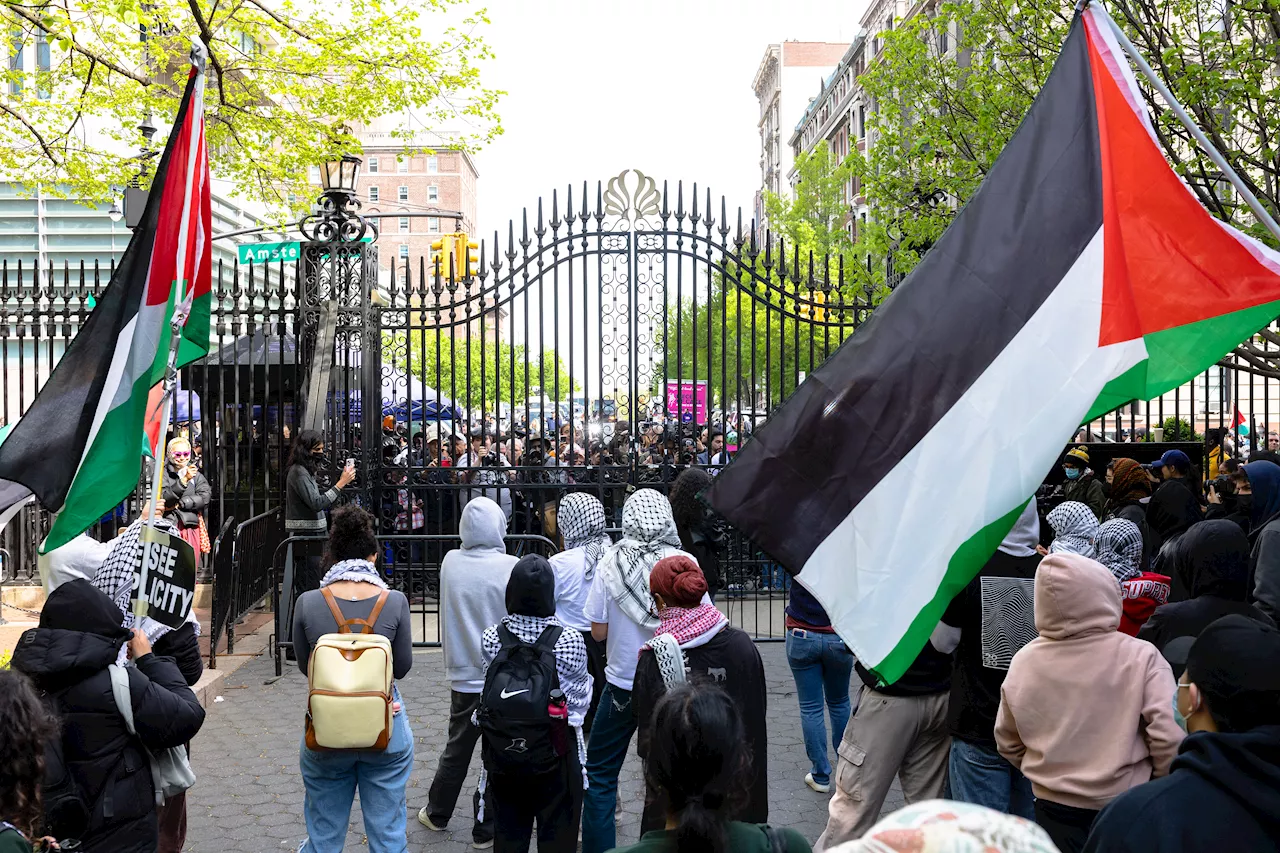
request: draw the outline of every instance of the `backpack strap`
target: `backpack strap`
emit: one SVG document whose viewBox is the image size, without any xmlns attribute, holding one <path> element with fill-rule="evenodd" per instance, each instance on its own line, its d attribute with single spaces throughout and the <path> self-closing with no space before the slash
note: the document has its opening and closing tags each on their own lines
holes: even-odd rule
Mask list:
<svg viewBox="0 0 1280 853">
<path fill-rule="evenodd" d="M 129 735 L 138 738 L 134 718 L 128 672 L 125 667 L 112 663 L 108 668 L 111 680 L 113 697 L 118 710 L 125 723 Z M 139 739 L 139 743 L 147 760 L 151 774 L 156 805 L 161 806 L 164 801 L 162 781 L 159 768 L 151 751 Z M 113 807 L 111 793 L 113 786 L 109 784 L 105 787 L 104 802 L 104 809 L 113 813 Z"/>
<path fill-rule="evenodd" d="M 524 644 L 522 640 L 509 629 L 503 622 L 499 622 L 496 627 L 502 650 L 509 651 Z"/>
<path fill-rule="evenodd" d="M 321 592 L 338 625 L 339 633 L 355 633 L 351 630 L 352 626 L 360 626 L 360 633 L 369 634 L 374 633 L 374 626 L 389 596 L 389 590 L 382 590 L 375 603 L 367 619 L 357 618 L 348 619 L 342 613 L 332 592 L 325 586 Z"/>
<path fill-rule="evenodd" d="M 550 654 L 554 657 L 554 648 L 560 637 L 563 630 L 561 626 L 553 625 L 547 625 L 540 634 L 534 645 L 535 650 L 541 654 Z"/>
</svg>

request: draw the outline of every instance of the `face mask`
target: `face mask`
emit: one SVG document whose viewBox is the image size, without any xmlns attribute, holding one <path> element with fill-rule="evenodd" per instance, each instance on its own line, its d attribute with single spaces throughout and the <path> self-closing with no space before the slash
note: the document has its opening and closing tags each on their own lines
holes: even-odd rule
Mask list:
<svg viewBox="0 0 1280 853">
<path fill-rule="evenodd" d="M 1065 469 L 1066 477 L 1070 480 L 1075 480 L 1079 478 L 1082 472 L 1077 468 L 1069 467 Z"/>
<path fill-rule="evenodd" d="M 1179 727 L 1185 732 L 1187 731 L 1187 721 L 1180 711 L 1178 705 L 1178 695 L 1181 690 L 1186 688 L 1176 688 L 1173 697 L 1173 712 L 1175 721 Z"/>
<path fill-rule="evenodd" d="M 1247 513 L 1251 512 L 1253 504 L 1253 496 L 1250 494 L 1246 495 L 1237 495 L 1237 506 L 1240 511 Z"/>
</svg>

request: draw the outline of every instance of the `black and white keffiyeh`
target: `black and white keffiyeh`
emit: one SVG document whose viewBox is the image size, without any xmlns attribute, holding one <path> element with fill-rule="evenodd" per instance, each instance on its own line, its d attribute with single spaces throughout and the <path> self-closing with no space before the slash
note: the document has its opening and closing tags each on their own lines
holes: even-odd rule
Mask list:
<svg viewBox="0 0 1280 853">
<path fill-rule="evenodd" d="M 347 559 L 335 563 L 326 573 L 319 584 L 322 588 L 339 581 L 367 582 L 385 590 L 388 586 L 373 563 L 362 559 Z"/>
<path fill-rule="evenodd" d="M 1120 583 L 1140 575 L 1143 541 L 1141 531 L 1136 524 L 1124 519 L 1113 519 L 1102 524 L 1098 529 L 1096 536 L 1096 559 L 1110 570 Z"/>
<path fill-rule="evenodd" d="M 1092 510 L 1085 504 L 1073 501 L 1068 501 L 1061 504 L 1048 514 L 1047 519 L 1055 533 L 1055 538 L 1050 547 L 1050 553 L 1072 553 L 1093 559 L 1095 552 L 1094 538 L 1098 529 L 1098 521 Z"/>
<path fill-rule="evenodd" d="M 130 600 L 138 578 L 134 570 L 141 560 L 141 533 L 144 523 L 172 536 L 180 536 L 178 528 L 170 521 L 162 518 L 151 522 L 145 522 L 141 519 L 134 521 L 115 539 L 105 560 L 92 577 L 92 584 L 104 593 L 124 613 L 122 625 L 127 630 L 139 628 L 152 643 L 173 629 L 149 617 L 143 616 L 139 625 L 130 605 Z M 193 607 L 186 620 L 194 625 L 197 636 L 201 630 Z M 117 663 L 122 665 L 127 657 L 127 647 L 122 647 Z"/>
<path fill-rule="evenodd" d="M 640 489 L 627 499 L 623 509 L 622 538 L 608 550 L 598 566 L 610 595 L 626 615 L 640 626 L 652 632 L 661 623 L 649 588 L 649 575 L 655 563 L 674 549 L 679 549 L 681 544 L 668 498 L 651 489 Z"/>
<path fill-rule="evenodd" d="M 590 581 L 594 576 L 596 566 L 607 550 L 613 543 L 606 531 L 606 518 L 603 506 L 599 499 L 587 493 L 574 492 L 561 499 L 557 513 L 557 527 L 563 539 L 565 550 L 582 548 L 586 556 L 584 578 Z"/>
</svg>

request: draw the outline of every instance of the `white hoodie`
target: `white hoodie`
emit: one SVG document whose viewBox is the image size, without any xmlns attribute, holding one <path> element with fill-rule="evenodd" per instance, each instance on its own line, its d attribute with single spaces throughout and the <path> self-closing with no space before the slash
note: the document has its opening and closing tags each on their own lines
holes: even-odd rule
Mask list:
<svg viewBox="0 0 1280 853">
<path fill-rule="evenodd" d="M 441 568 L 441 635 L 447 676 L 454 692 L 477 694 L 483 690 L 485 659 L 482 652 L 481 639 L 485 629 L 498 623 L 506 614 L 506 588 L 517 557 L 507 554 L 503 539 L 507 521 L 502 509 L 490 498 L 475 497 L 464 507 L 459 526 L 462 548 L 450 551 L 444 558 Z"/>
</svg>

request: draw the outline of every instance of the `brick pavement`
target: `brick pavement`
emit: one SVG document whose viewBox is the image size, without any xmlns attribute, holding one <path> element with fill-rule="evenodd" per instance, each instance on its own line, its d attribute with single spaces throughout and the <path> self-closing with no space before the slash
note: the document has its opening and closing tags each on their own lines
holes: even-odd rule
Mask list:
<svg viewBox="0 0 1280 853">
<path fill-rule="evenodd" d="M 211 706 L 203 729 L 192 746 L 192 757 L 199 781 L 188 797 L 189 825 L 187 851 L 261 853 L 296 849 L 305 834 L 301 809 L 303 790 L 297 767 L 306 680 L 292 667 L 279 682 L 269 683 L 275 670 L 265 654 L 247 663 L 224 682 L 221 702 Z M 470 851 L 470 821 L 462 806 L 469 803 L 478 773 L 479 748 L 449 831 L 435 834 L 413 819 L 426 796 L 447 732 L 449 693 L 439 650 L 418 650 L 410 676 L 400 682 L 416 741 L 415 769 L 409 784 L 409 848 L 413 851 Z M 813 842 L 825 826 L 827 797 L 810 791 L 802 780 L 808 769 L 800 728 L 793 682 L 782 643 L 760 644 L 768 685 L 770 804 L 770 822 L 795 828 Z M 620 845 L 636 840 L 644 795 L 640 763 L 633 748 L 623 769 L 620 786 L 621 814 L 618 835 Z M 365 846 L 358 801 L 352 815 L 346 850 L 359 850 Z M 886 813 L 904 805 L 896 783 L 885 806 Z"/>
</svg>

